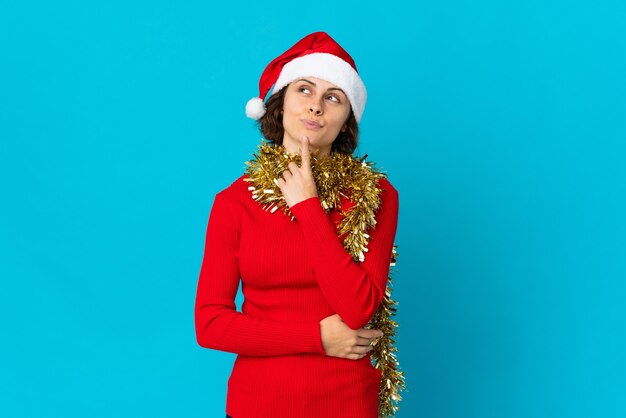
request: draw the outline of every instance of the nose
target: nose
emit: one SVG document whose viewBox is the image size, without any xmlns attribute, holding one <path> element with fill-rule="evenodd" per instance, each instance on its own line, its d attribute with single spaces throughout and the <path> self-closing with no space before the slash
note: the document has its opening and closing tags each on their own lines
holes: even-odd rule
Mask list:
<svg viewBox="0 0 626 418">
<path fill-rule="evenodd" d="M 314 101 L 310 103 L 309 108 L 309 112 L 314 114 L 317 115 L 321 115 L 322 113 L 322 108 L 320 104 L 316 101 Z"/>
</svg>

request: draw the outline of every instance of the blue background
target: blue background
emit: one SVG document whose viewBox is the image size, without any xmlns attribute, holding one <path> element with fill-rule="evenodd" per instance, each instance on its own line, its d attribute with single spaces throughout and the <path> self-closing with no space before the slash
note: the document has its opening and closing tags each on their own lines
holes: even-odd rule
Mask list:
<svg viewBox="0 0 626 418">
<path fill-rule="evenodd" d="M 399 303 L 398 356 L 408 384 L 398 417 L 626 417 L 626 119 L 626 4 L 619 1 L 463 1 L 363 3 L 231 2 L 217 6 L 204 2 L 37 2 L 4 0 L 0 6 L 0 172 L 2 200 L 0 216 L 0 339 L 0 415 L 8 417 L 162 417 L 185 416 L 223 417 L 227 381 L 235 355 L 201 348 L 195 342 L 193 307 L 207 221 L 214 195 L 237 178 L 261 139 L 253 121 L 244 116 L 245 101 L 258 94 L 258 79 L 265 65 L 307 33 L 324 29 L 354 56 L 369 94 L 356 155 L 366 155 L 387 172 L 401 199 L 394 297 Z"/>
</svg>

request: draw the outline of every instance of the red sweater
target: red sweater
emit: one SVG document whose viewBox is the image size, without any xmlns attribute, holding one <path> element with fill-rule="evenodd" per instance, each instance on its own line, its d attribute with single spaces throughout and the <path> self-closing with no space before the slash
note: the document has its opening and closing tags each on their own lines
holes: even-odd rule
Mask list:
<svg viewBox="0 0 626 418">
<path fill-rule="evenodd" d="M 203 347 L 237 354 L 228 384 L 226 412 L 236 418 L 376 418 L 381 372 L 373 366 L 369 354 L 359 360 L 327 356 L 321 342 L 320 321 L 336 312 L 351 329 L 363 328 L 376 312 L 385 292 L 398 217 L 398 192 L 385 177 L 379 180 L 379 186 L 383 189 L 376 227 L 368 231 L 370 238 L 364 262 L 356 263 L 343 247 L 334 227 L 341 217 L 337 209 L 325 212 L 316 196 L 292 206 L 293 222 L 279 209 L 272 214 L 252 199 L 245 173 L 228 187 L 216 194 L 207 225 L 204 256 L 199 277 L 195 305 L 195 326 L 198 345 Z M 236 311 L 235 299 L 241 277 L 243 297 L 242 312 Z M 342 198 L 342 206 L 345 210 L 354 203 Z"/>
</svg>

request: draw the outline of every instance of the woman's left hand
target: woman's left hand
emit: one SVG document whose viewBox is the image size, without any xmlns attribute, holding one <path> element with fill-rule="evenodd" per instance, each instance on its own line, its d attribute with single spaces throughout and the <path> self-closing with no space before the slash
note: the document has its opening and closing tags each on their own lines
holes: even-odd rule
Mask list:
<svg viewBox="0 0 626 418">
<path fill-rule="evenodd" d="M 291 207 L 302 201 L 312 197 L 317 196 L 317 191 L 311 168 L 310 159 L 309 140 L 307 136 L 302 136 L 301 149 L 302 166 L 300 167 L 293 161 L 289 163 L 288 170 L 283 171 L 283 176 L 278 178 L 277 184 L 283 195 L 288 206 Z"/>
</svg>

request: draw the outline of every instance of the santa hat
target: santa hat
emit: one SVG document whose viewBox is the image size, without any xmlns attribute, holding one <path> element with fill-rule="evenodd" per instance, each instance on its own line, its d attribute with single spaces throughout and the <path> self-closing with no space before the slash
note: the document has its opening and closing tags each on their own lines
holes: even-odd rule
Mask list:
<svg viewBox="0 0 626 418">
<path fill-rule="evenodd" d="M 323 79 L 338 86 L 345 92 L 352 107 L 357 123 L 360 121 L 363 112 L 367 97 L 366 89 L 358 73 L 353 59 L 340 45 L 324 32 L 316 32 L 306 36 L 267 65 L 259 81 L 259 97 L 255 97 L 249 100 L 246 106 L 246 115 L 258 121 L 266 112 L 264 100 L 269 90 L 273 86 L 270 96 L 277 92 L 286 85 L 299 78 L 308 76 Z"/>
</svg>

